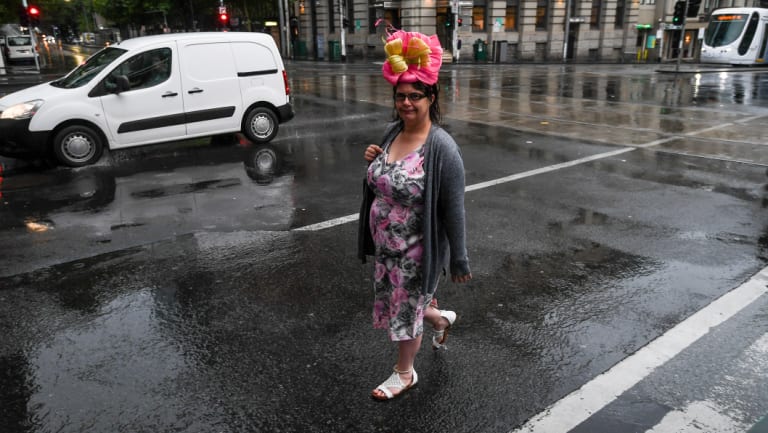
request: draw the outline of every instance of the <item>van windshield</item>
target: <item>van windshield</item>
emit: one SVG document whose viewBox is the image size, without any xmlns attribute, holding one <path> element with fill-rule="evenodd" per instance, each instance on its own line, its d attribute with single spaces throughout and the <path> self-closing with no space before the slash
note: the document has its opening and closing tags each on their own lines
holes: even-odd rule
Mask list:
<svg viewBox="0 0 768 433">
<path fill-rule="evenodd" d="M 83 86 L 89 82 L 101 71 L 126 52 L 128 50 L 114 47 L 107 47 L 90 56 L 86 61 L 62 78 L 52 82 L 52 86 L 63 88 L 75 88 Z"/>
<path fill-rule="evenodd" d="M 7 39 L 7 46 L 31 46 L 32 44 L 30 36 L 8 36 Z"/>
</svg>

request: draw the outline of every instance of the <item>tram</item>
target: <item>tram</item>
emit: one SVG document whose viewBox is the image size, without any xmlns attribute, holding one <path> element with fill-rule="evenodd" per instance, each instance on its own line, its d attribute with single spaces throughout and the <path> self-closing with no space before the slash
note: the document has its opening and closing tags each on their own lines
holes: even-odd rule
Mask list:
<svg viewBox="0 0 768 433">
<path fill-rule="evenodd" d="M 700 59 L 701 63 L 713 63 L 737 65 L 768 65 L 768 9 L 762 8 L 723 8 L 712 12 L 708 25 L 705 30 Z"/>
</svg>

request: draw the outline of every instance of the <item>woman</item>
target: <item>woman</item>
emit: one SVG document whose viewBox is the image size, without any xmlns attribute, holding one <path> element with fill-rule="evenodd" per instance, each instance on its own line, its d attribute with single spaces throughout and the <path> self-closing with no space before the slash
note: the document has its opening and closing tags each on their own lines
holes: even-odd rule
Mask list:
<svg viewBox="0 0 768 433">
<path fill-rule="evenodd" d="M 393 85 L 395 120 L 386 130 L 383 145 L 369 145 L 364 155 L 369 164 L 360 219 L 359 256 L 375 255 L 373 327 L 387 329 L 391 340 L 398 342 L 399 356 L 392 375 L 372 392 L 372 397 L 379 400 L 388 400 L 402 394 L 417 383 L 418 377 L 413 367 L 423 336 L 423 322 L 427 321 L 435 330 L 432 345 L 436 350 L 445 347 L 448 331 L 456 319 L 456 312 L 438 309 L 433 299 L 440 274 L 449 266 L 453 282 L 468 282 L 471 278 L 465 244 L 464 193 L 464 169 L 459 149 L 452 137 L 438 125 L 440 119 L 437 79 L 443 53 L 436 36 L 428 37 L 420 33 L 397 31 L 389 36 L 385 49 L 389 57 L 383 68 L 384 77 Z"/>
</svg>

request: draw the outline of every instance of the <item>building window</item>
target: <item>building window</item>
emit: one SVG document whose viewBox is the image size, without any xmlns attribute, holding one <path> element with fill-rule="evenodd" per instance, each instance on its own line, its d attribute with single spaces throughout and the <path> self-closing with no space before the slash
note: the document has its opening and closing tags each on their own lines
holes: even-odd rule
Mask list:
<svg viewBox="0 0 768 433">
<path fill-rule="evenodd" d="M 334 0 L 328 0 L 328 14 L 329 32 L 333 32 L 335 31 L 335 27 Z"/>
<path fill-rule="evenodd" d="M 548 28 L 549 4 L 549 0 L 537 0 L 536 17 L 535 26 L 536 30 L 545 30 Z"/>
<path fill-rule="evenodd" d="M 376 34 L 377 31 L 376 26 L 376 22 L 377 22 L 379 18 L 377 14 L 377 9 L 374 7 L 369 7 L 368 26 L 369 34 Z"/>
<path fill-rule="evenodd" d="M 517 31 L 518 18 L 519 4 L 519 0 L 507 0 L 506 8 L 505 21 L 505 29 L 508 31 Z"/>
<path fill-rule="evenodd" d="M 396 9 L 382 9 L 374 7 L 369 8 L 369 34 L 375 34 L 379 33 L 376 23 L 380 18 L 382 21 L 379 25 L 382 34 L 385 34 L 385 28 L 390 25 L 399 30 L 401 27 L 400 19 L 398 14 L 400 10 Z"/>
<path fill-rule="evenodd" d="M 486 8 L 485 4 L 475 4 L 472 9 L 472 32 L 484 32 L 485 30 L 486 12 Z"/>
<path fill-rule="evenodd" d="M 590 19 L 590 29 L 600 29 L 600 20 L 602 8 L 601 0 L 592 0 L 591 12 Z"/>
<path fill-rule="evenodd" d="M 704 0 L 704 9 L 703 13 L 707 14 L 711 12 L 720 7 L 720 0 Z"/>
<path fill-rule="evenodd" d="M 615 19 L 615 28 L 620 29 L 624 27 L 625 17 L 625 4 L 626 0 L 617 0 L 617 3 L 615 13 L 616 14 Z"/>
<path fill-rule="evenodd" d="M 347 19 L 347 29 L 348 33 L 352 34 L 355 30 L 354 11 L 354 4 L 352 0 L 347 0 L 346 5 L 347 3 L 347 9 L 345 19 Z"/>
</svg>

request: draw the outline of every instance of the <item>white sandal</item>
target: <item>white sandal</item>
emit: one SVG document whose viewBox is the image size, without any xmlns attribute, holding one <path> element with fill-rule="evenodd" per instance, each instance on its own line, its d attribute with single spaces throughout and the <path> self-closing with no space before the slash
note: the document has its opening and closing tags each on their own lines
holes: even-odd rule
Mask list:
<svg viewBox="0 0 768 433">
<path fill-rule="evenodd" d="M 372 394 L 372 398 L 379 400 L 389 400 L 401 395 L 406 391 L 416 385 L 418 381 L 418 376 L 415 369 L 411 368 L 411 370 L 402 371 L 397 369 L 397 364 L 393 368 L 394 371 L 390 377 L 384 382 L 378 386 L 375 390 L 378 390 L 384 393 L 385 397 L 381 397 L 376 394 Z M 412 371 L 412 379 L 409 385 L 404 384 L 400 378 L 400 374 L 405 374 Z M 393 394 L 390 388 L 399 390 L 398 394 Z"/>
<path fill-rule="evenodd" d="M 448 332 L 455 321 L 457 317 L 456 313 L 454 311 L 446 310 L 440 310 L 440 316 L 446 319 L 449 323 L 447 327 L 440 331 L 435 331 L 432 341 L 432 346 L 434 350 L 447 349 L 447 347 L 445 344 L 447 337 Z"/>
</svg>

